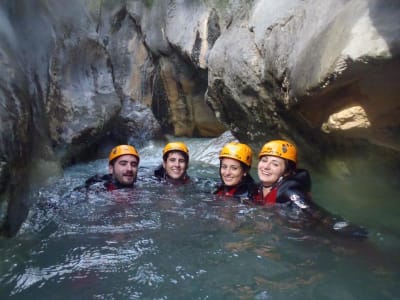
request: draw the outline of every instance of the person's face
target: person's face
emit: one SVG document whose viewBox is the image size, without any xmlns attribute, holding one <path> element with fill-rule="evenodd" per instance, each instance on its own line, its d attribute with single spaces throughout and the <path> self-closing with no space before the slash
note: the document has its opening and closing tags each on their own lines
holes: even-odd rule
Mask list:
<svg viewBox="0 0 400 300">
<path fill-rule="evenodd" d="M 258 165 L 258 176 L 260 180 L 264 186 L 269 186 L 277 182 L 280 177 L 284 175 L 286 166 L 285 164 L 285 160 L 279 157 L 271 156 L 267 155 L 260 158 Z"/>
<path fill-rule="evenodd" d="M 185 159 L 185 156 L 180 152 L 176 151 L 172 151 L 168 153 L 168 155 L 166 161 L 163 161 L 163 166 L 167 175 L 171 178 L 174 179 L 179 179 L 183 177 L 185 175 L 187 167 L 187 163 Z"/>
<path fill-rule="evenodd" d="M 220 173 L 222 180 L 226 186 L 234 186 L 238 184 L 242 179 L 245 174 L 246 174 L 241 165 L 240 162 L 234 159 L 228 158 L 222 158 L 221 160 L 220 169 Z"/>
<path fill-rule="evenodd" d="M 113 165 L 109 165 L 109 171 L 112 175 L 114 179 L 115 179 L 120 183 L 124 185 L 132 185 L 136 179 L 138 170 L 138 161 L 137 157 L 127 154 L 129 155 L 122 155 L 116 159 Z"/>
</svg>

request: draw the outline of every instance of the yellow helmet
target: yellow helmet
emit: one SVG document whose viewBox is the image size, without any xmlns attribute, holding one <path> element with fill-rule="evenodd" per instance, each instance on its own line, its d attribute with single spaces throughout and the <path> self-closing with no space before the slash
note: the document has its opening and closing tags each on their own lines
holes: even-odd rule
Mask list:
<svg viewBox="0 0 400 300">
<path fill-rule="evenodd" d="M 134 147 L 130 145 L 118 145 L 112 149 L 109 155 L 109 163 L 120 156 L 125 155 L 132 155 L 136 157 L 137 157 L 138 161 L 140 160 L 139 154 L 138 153 Z"/>
<path fill-rule="evenodd" d="M 180 151 L 186 154 L 187 157 L 189 157 L 189 150 L 188 148 L 184 143 L 180 142 L 170 142 L 164 147 L 163 152 L 163 156 L 165 156 L 168 152 L 173 151 Z"/>
<path fill-rule="evenodd" d="M 296 164 L 297 164 L 297 151 L 295 146 L 291 143 L 287 141 L 283 140 L 274 140 L 267 142 L 262 148 L 259 154 L 259 159 L 263 156 L 268 155 L 279 157 L 292 161 Z"/>
<path fill-rule="evenodd" d="M 250 147 L 248 145 L 237 142 L 230 142 L 224 146 L 220 152 L 219 156 L 220 160 L 222 158 L 229 158 L 237 160 L 243 163 L 249 167 L 251 167 L 252 161 L 252 151 Z"/>
</svg>

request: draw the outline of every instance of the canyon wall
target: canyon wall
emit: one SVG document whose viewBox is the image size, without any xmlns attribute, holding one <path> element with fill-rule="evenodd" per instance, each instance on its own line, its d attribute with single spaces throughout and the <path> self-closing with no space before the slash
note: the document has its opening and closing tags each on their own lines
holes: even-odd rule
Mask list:
<svg viewBox="0 0 400 300">
<path fill-rule="evenodd" d="M 303 163 L 321 166 L 330 161 L 341 160 L 348 164 L 355 160 L 367 160 L 379 157 L 384 163 L 399 171 L 400 134 L 399 127 L 400 23 L 400 3 L 395 0 L 313 0 L 151 1 L 72 0 L 67 2 L 57 0 L 2 1 L 0 8 L 0 169 L 1 217 L 4 221 L 3 231 L 10 235 L 18 229 L 10 219 L 22 219 L 30 204 L 26 196 L 31 188 L 54 176 L 61 174 L 63 167 L 85 159 L 93 159 L 116 143 L 129 142 L 137 144 L 149 139 L 161 138 L 166 134 L 190 137 L 216 137 L 228 129 L 240 140 L 251 144 L 257 151 L 265 141 L 274 138 L 286 138 L 298 144 Z"/>
</svg>

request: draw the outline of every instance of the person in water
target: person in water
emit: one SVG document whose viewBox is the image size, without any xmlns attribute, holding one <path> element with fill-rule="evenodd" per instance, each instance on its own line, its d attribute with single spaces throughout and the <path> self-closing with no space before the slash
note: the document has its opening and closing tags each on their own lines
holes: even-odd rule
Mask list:
<svg viewBox="0 0 400 300">
<path fill-rule="evenodd" d="M 162 158 L 163 160 L 162 164 L 154 171 L 154 175 L 158 181 L 164 182 L 175 185 L 180 185 L 185 184 L 190 182 L 191 180 L 187 173 L 187 170 L 189 166 L 189 149 L 184 143 L 180 142 L 170 142 L 164 147 L 162 152 L 163 156 Z"/>
<path fill-rule="evenodd" d="M 345 221 L 332 215 L 312 201 L 311 194 L 311 178 L 307 170 L 297 168 L 297 148 L 291 143 L 284 140 L 272 140 L 264 145 L 258 155 L 259 159 L 257 171 L 260 183 L 257 189 L 253 194 L 253 200 L 256 204 L 267 205 L 272 205 L 276 203 L 285 203 L 286 205 L 301 211 L 324 224 L 329 226 L 332 230 L 350 236 L 363 237 L 367 237 L 368 233 L 364 228 L 352 225 Z"/>
<path fill-rule="evenodd" d="M 249 172 L 252 164 L 252 150 L 248 145 L 237 142 L 230 142 L 221 149 L 219 156 L 220 161 L 219 174 L 222 182 L 214 193 L 215 195 L 222 196 L 235 197 L 242 201 L 247 200 L 251 198 L 251 193 L 255 187 L 255 183 Z"/>
<path fill-rule="evenodd" d="M 133 188 L 137 177 L 138 170 L 140 159 L 139 155 L 137 151 L 134 146 L 128 145 L 118 145 L 112 149 L 109 155 L 109 174 L 104 175 L 102 176 L 96 175 L 90 178 L 85 182 L 85 186 L 88 187 L 96 183 L 101 182 L 108 191 L 124 188 Z"/>
<path fill-rule="evenodd" d="M 288 203 L 296 206 L 300 208 L 306 208 L 311 200 L 310 194 L 311 186 L 311 179 L 307 170 L 303 169 L 297 169 L 297 151 L 294 145 L 284 140 L 274 140 L 265 144 L 258 155 L 259 159 L 257 171 L 260 182 L 257 192 L 253 196 L 255 202 L 261 205 L 279 203 Z"/>
</svg>

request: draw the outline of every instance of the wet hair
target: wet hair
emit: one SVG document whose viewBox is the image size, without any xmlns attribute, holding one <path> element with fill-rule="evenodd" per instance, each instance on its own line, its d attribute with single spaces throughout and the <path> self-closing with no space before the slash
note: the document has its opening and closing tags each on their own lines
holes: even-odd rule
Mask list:
<svg viewBox="0 0 400 300">
<path fill-rule="evenodd" d="M 250 169 L 250 167 L 244 163 L 242 162 L 240 162 L 240 164 L 242 168 L 244 171 L 244 172 L 248 172 Z"/>
<path fill-rule="evenodd" d="M 242 162 L 237 160 L 240 164 L 241 168 L 246 172 L 249 171 L 250 167 L 246 165 L 246 164 Z M 222 157 L 220 160 L 220 167 L 221 169 L 222 161 Z"/>
<path fill-rule="evenodd" d="M 289 174 L 293 172 L 297 169 L 296 164 L 295 162 L 287 159 L 285 159 L 285 174 Z"/>
</svg>

